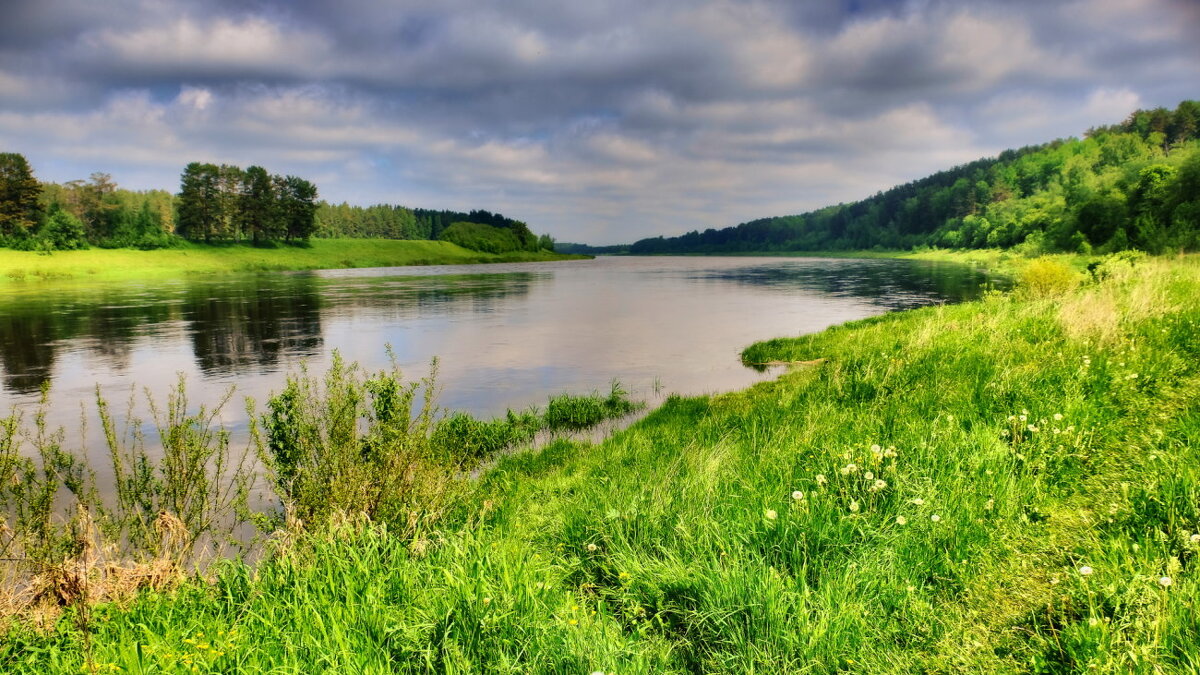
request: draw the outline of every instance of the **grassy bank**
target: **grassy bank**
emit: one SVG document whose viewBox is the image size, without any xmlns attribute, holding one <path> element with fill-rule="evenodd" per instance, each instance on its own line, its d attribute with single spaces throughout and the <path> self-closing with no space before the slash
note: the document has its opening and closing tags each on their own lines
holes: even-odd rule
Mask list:
<svg viewBox="0 0 1200 675">
<path fill-rule="evenodd" d="M 71 612 L 46 631 L 18 622 L 0 643 L 0 671 L 78 672 L 89 649 L 98 668 L 128 672 L 562 672 L 566 673 L 805 672 L 819 673 L 1194 672 L 1200 668 L 1200 584 L 1194 575 L 1200 535 L 1200 261 L 1195 256 L 1106 265 L 1080 284 L 1036 284 L 974 303 L 889 314 L 802 337 L 773 340 L 748 347 L 745 360 L 809 362 L 771 382 L 729 395 L 673 399 L 645 419 L 596 446 L 564 442 L 500 461 L 431 526 L 403 536 L 353 516 L 320 531 L 280 536 L 275 553 L 254 568 L 230 562 L 208 582 L 186 581 L 173 590 L 144 593 L 133 605 L 99 605 L 87 618 L 88 631 Z"/>
<path fill-rule="evenodd" d="M 175 277 L 183 275 L 251 271 L 320 269 L 560 260 L 585 258 L 546 252 L 491 254 L 472 251 L 448 242 L 380 239 L 316 239 L 304 247 L 283 245 L 273 248 L 258 248 L 247 245 L 210 245 L 187 243 L 175 248 L 146 251 L 123 249 L 93 249 L 82 251 L 60 251 L 49 255 L 0 249 L 0 285 L 49 279 L 66 279 L 70 278 L 108 280 Z"/>
</svg>

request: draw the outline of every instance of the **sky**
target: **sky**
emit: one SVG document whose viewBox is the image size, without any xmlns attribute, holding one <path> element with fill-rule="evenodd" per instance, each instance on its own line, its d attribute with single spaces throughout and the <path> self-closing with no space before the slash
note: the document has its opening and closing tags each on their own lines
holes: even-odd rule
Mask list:
<svg viewBox="0 0 1200 675">
<path fill-rule="evenodd" d="M 964 162 L 1123 120 L 1133 110 L 1200 98 L 1200 0 L 809 0 L 625 0 L 574 2 L 555 0 L 339 0 L 5 0 L 0 16 L 0 151 L 23 153 L 41 180 L 61 182 L 107 171 L 122 188 L 178 190 L 179 174 L 189 161 L 253 165 L 313 180 L 326 201 L 501 212 L 561 241 L 612 244 L 800 212 L 859 198 Z"/>
</svg>

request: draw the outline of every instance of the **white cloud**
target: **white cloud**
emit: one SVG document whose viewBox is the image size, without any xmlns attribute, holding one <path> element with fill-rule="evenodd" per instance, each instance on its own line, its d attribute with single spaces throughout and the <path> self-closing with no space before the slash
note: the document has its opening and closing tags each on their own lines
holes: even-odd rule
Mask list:
<svg viewBox="0 0 1200 675">
<path fill-rule="evenodd" d="M 66 181 L 103 169 L 129 187 L 174 187 L 183 164 L 195 160 L 257 165 L 313 178 L 328 199 L 503 211 L 567 241 L 617 242 L 805 210 L 852 199 L 1009 147 L 1037 143 L 1121 120 L 1137 106 L 1174 105 L 1200 82 L 1199 13 L 1178 0 L 1080 0 L 1074 3 L 944 2 L 862 3 L 862 12 L 844 13 L 840 2 L 792 4 L 782 0 L 561 3 L 521 0 L 498 4 L 477 0 L 417 1 L 385 5 L 359 0 L 337 5 L 262 0 L 249 13 L 244 4 L 153 0 L 112 4 L 101 14 L 72 0 L 56 0 L 25 10 L 22 27 L 38 38 L 24 40 L 8 25 L 0 55 L 0 145 L 27 153 L 43 178 Z"/>
</svg>

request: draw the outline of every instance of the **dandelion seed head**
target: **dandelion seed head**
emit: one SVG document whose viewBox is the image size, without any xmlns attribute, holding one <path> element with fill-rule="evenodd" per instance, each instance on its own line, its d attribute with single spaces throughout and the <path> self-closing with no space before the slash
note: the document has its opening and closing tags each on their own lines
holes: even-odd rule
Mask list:
<svg viewBox="0 0 1200 675">
<path fill-rule="evenodd" d="M 1082 576 L 1090 576 L 1094 570 L 1089 566 L 1085 565 L 1078 568 L 1078 573 Z"/>
<path fill-rule="evenodd" d="M 913 505 L 921 506 L 925 504 L 925 501 L 921 498 L 918 497 L 911 500 L 910 499 L 910 503 L 915 504 Z"/>
<path fill-rule="evenodd" d="M 1158 581 L 1159 585 L 1165 588 L 1170 586 L 1174 583 L 1170 576 L 1164 576 L 1160 577 Z"/>
<path fill-rule="evenodd" d="M 850 512 L 855 513 L 859 511 L 860 507 L 858 501 L 850 501 L 849 508 Z"/>
<path fill-rule="evenodd" d="M 1054 413 L 1053 417 L 1055 421 L 1060 421 L 1065 417 L 1060 413 Z"/>
<path fill-rule="evenodd" d="M 867 480 L 871 480 L 874 479 L 874 473 L 870 471 L 866 471 L 864 474 L 864 478 Z"/>
<path fill-rule="evenodd" d="M 1196 533 L 1198 534 L 1191 534 L 1190 539 L 1191 543 L 1200 543 L 1200 533 Z"/>
<path fill-rule="evenodd" d="M 931 517 L 931 521 L 937 523 L 935 522 L 940 522 L 941 519 L 939 514 L 933 514 Z"/>
<path fill-rule="evenodd" d="M 907 524 L 907 519 L 902 515 L 900 515 L 896 517 L 896 524 L 900 525 L 902 526 Z"/>
<path fill-rule="evenodd" d="M 791 496 L 792 496 L 793 500 L 800 501 L 798 500 L 803 500 L 805 495 L 802 491 L 797 490 L 792 492 Z"/>
<path fill-rule="evenodd" d="M 586 550 L 590 552 L 594 552 L 594 551 L 598 550 L 598 546 L 594 543 L 588 543 L 586 546 Z"/>
<path fill-rule="evenodd" d="M 776 520 L 778 515 L 776 511 L 771 509 L 767 509 L 765 513 L 765 517 L 769 520 Z"/>
<path fill-rule="evenodd" d="M 815 479 L 818 485 L 823 485 L 827 483 L 827 477 L 823 474 L 816 474 Z"/>
<path fill-rule="evenodd" d="M 882 449 L 880 445 L 876 444 L 874 444 L 870 446 L 871 453 L 880 454 Z"/>
<path fill-rule="evenodd" d="M 874 482 L 871 488 L 872 491 L 879 491 L 884 489 L 888 486 L 885 480 L 879 479 Z"/>
</svg>

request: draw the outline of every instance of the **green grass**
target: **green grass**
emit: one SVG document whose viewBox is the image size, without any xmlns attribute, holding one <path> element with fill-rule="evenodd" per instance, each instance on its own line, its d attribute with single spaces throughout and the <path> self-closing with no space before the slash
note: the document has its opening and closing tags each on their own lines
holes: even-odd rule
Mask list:
<svg viewBox="0 0 1200 675">
<path fill-rule="evenodd" d="M 515 252 L 497 255 L 468 250 L 448 242 L 436 241 L 360 239 L 315 239 L 306 247 L 281 245 L 274 248 L 258 248 L 247 245 L 209 245 L 189 243 L 177 248 L 144 251 L 127 249 L 92 249 L 81 251 L 61 251 L 48 255 L 0 248 L 0 286 L 18 282 L 31 282 L 49 279 L 113 280 L 174 277 L 186 274 L 206 274 L 245 271 L 291 270 L 536 261 L 586 258 L 545 252 Z"/>
<path fill-rule="evenodd" d="M 283 540 L 256 568 L 230 562 L 207 582 L 190 580 L 173 592 L 146 593 L 131 606 L 94 609 L 89 645 L 102 672 L 255 672 L 815 673 L 1186 672 L 1200 671 L 1200 585 L 1194 567 L 1200 545 L 1200 373 L 1200 259 L 1154 259 L 1057 296 L 993 295 L 979 302 L 883 315 L 803 337 L 771 340 L 747 348 L 746 361 L 821 361 L 745 391 L 713 397 L 673 398 L 648 417 L 596 446 L 559 440 L 542 451 L 503 458 L 437 525 L 404 539 L 360 520 Z M 0 671 L 79 672 L 85 638 L 69 615 L 48 632 L 17 623 L 0 644 Z"/>
</svg>

